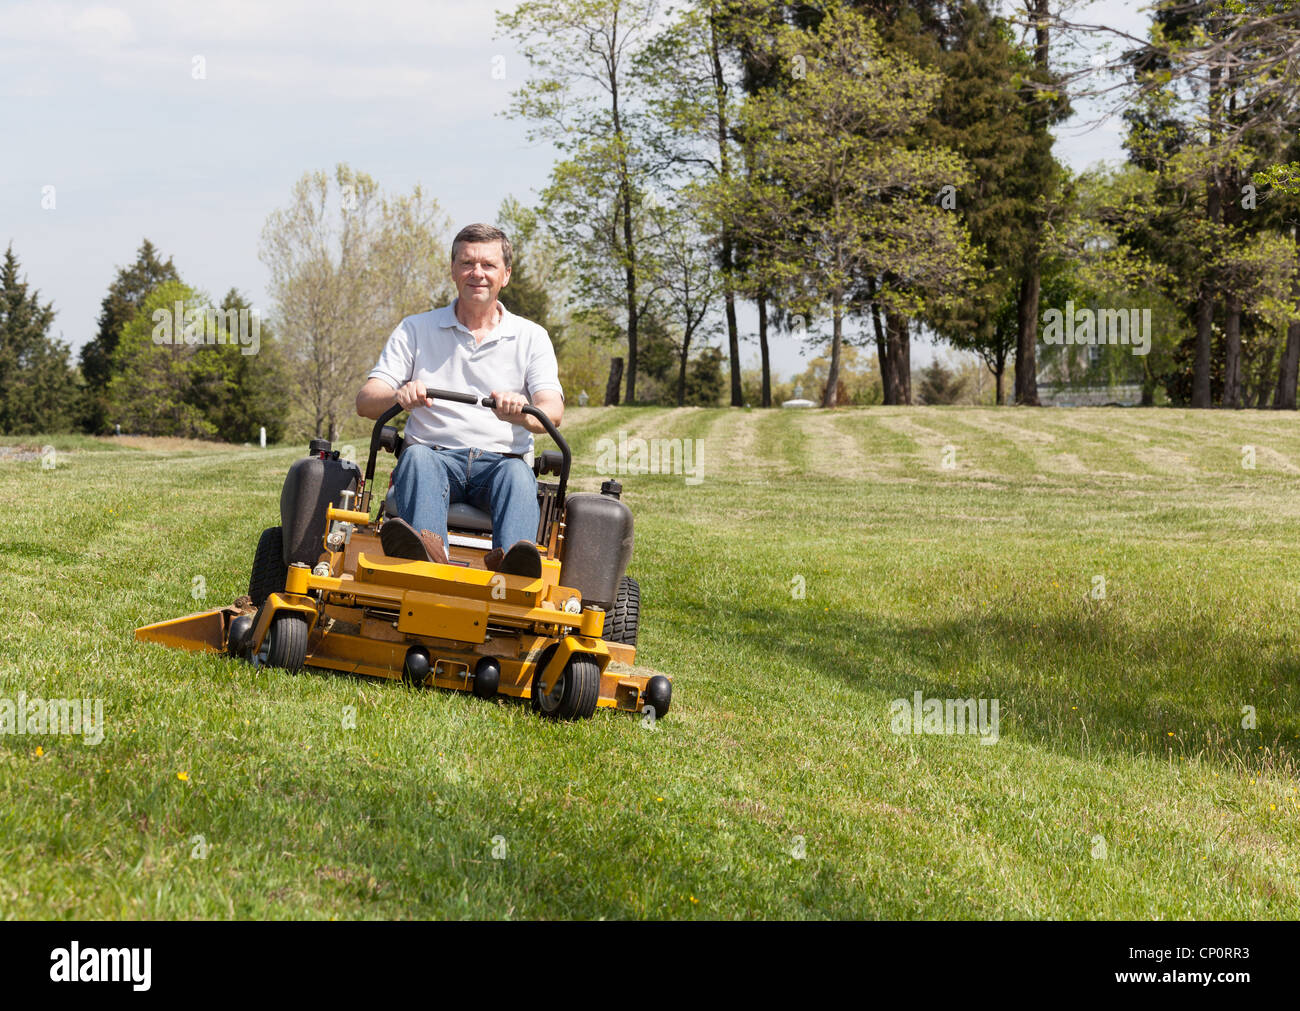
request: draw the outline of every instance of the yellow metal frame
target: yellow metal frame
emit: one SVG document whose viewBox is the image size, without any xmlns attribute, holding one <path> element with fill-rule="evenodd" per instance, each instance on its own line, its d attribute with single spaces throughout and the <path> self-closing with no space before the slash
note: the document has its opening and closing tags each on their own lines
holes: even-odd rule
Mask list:
<svg viewBox="0 0 1300 1011">
<path fill-rule="evenodd" d="M 317 565 L 327 562 L 331 575 L 318 575 L 305 566 L 290 566 L 284 591 L 270 594 L 258 612 L 250 640 L 252 656 L 259 652 L 275 617 L 286 612 L 302 614 L 310 627 L 305 665 L 316 668 L 400 680 L 407 650 L 417 643 L 428 649 L 432 670 L 424 683 L 446 689 L 471 690 L 475 667 L 485 656 L 494 659 L 500 668 L 499 694 L 531 700 L 534 682 L 550 683 L 576 653 L 590 656 L 602 672 L 598 707 L 640 711 L 649 675 L 609 670 L 611 663 L 633 664 L 636 648 L 601 640 L 605 611 L 581 608 L 580 591 L 560 584 L 562 564 L 553 557 L 543 557 L 541 578 L 502 574 L 481 567 L 482 549 L 452 548 L 453 558 L 469 566 L 385 557 L 367 513 L 328 508 L 327 532 L 337 523 L 355 524 L 347 549 L 323 552 Z M 235 608 L 222 608 L 137 628 L 136 640 L 195 650 L 223 651 Z M 536 668 L 545 650 L 555 648 L 539 679 Z M 555 537 L 547 554 L 555 554 Z"/>
</svg>

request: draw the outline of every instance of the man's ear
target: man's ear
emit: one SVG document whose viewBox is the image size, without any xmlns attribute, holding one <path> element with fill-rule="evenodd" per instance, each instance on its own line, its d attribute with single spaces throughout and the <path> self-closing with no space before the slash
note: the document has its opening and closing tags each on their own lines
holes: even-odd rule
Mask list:
<svg viewBox="0 0 1300 1011">
<path fill-rule="evenodd" d="M 505 268 L 503 276 L 502 289 L 508 286 L 510 280 L 512 275 L 512 268 L 508 267 Z"/>
</svg>

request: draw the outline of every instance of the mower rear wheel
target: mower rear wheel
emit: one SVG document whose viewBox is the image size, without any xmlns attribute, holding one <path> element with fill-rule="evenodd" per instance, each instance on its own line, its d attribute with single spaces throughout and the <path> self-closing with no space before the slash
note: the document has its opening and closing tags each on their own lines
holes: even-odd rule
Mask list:
<svg viewBox="0 0 1300 1011">
<path fill-rule="evenodd" d="M 284 591 L 287 575 L 287 568 L 283 560 L 283 539 L 282 528 L 277 526 L 263 530 L 255 552 L 248 593 L 255 607 L 261 607 L 270 593 Z"/>
<path fill-rule="evenodd" d="M 602 635 L 602 640 L 636 647 L 639 621 L 640 593 L 639 583 L 630 576 L 624 576 L 620 584 L 612 609 L 606 613 Z"/>
<path fill-rule="evenodd" d="M 266 665 L 282 668 L 290 672 L 295 672 L 303 666 L 307 649 L 309 630 L 308 622 L 299 613 L 282 613 L 273 618 L 268 634 Z"/>
<path fill-rule="evenodd" d="M 533 703 L 544 716 L 553 719 L 573 720 L 588 718 L 594 713 L 599 698 L 600 684 L 600 668 L 593 658 L 585 654 L 574 654 L 566 664 L 554 685 L 548 685 L 548 692 L 542 693 L 540 686 L 546 665 L 539 662 L 533 681 Z"/>
</svg>

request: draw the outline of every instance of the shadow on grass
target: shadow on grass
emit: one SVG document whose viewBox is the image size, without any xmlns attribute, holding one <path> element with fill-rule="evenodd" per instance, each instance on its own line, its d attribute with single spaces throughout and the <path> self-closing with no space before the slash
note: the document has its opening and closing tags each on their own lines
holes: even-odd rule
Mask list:
<svg viewBox="0 0 1300 1011">
<path fill-rule="evenodd" d="M 1248 767 L 1295 775 L 1300 749 L 1300 656 L 1288 645 L 1275 650 L 1243 639 L 1224 641 L 1222 630 L 1207 622 L 1184 623 L 1166 633 L 1137 632 L 1104 615 L 1060 616 L 1034 621 L 992 613 L 932 624 L 899 625 L 835 610 L 809 616 L 773 608 L 728 610 L 728 639 L 740 638 L 754 654 L 779 654 L 792 666 L 837 679 L 864 695 L 912 700 L 918 690 L 927 699 L 997 698 L 1000 705 L 1000 733 L 1074 755 L 1104 752 L 1161 757 L 1205 755 Z M 716 620 L 717 608 L 680 601 L 672 605 L 687 622 L 706 623 Z M 1257 728 L 1244 729 L 1244 706 L 1253 706 Z M 880 707 L 880 720 L 889 722 L 888 701 Z"/>
</svg>

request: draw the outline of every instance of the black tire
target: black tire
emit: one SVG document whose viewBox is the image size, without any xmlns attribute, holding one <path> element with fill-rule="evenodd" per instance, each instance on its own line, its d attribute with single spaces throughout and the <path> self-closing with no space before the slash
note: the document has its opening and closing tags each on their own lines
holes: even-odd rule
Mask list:
<svg viewBox="0 0 1300 1011">
<path fill-rule="evenodd" d="M 278 526 L 264 530 L 258 541 L 250 577 L 248 593 L 254 605 L 260 608 L 270 593 L 283 591 L 287 578 L 287 567 L 283 560 L 283 541 L 282 528 Z"/>
<path fill-rule="evenodd" d="M 566 664 L 558 682 L 549 694 L 543 695 L 538 688 L 545 666 L 540 663 L 534 676 L 532 695 L 535 707 L 546 717 L 557 720 L 573 720 L 589 718 L 595 711 L 599 699 L 600 681 L 600 668 L 593 658 L 585 654 L 574 654 Z"/>
<path fill-rule="evenodd" d="M 612 609 L 606 613 L 602 635 L 604 641 L 636 647 L 639 620 L 640 598 L 639 582 L 629 576 L 624 576 L 621 582 Z"/>
<path fill-rule="evenodd" d="M 227 652 L 230 656 L 238 658 L 246 656 L 254 627 L 255 623 L 255 616 L 251 614 L 241 614 L 232 620 L 229 627 L 227 637 Z"/>
<path fill-rule="evenodd" d="M 301 614 L 289 612 L 277 615 L 273 620 L 267 634 L 268 638 L 266 662 L 268 666 L 282 668 L 290 672 L 295 672 L 303 666 L 307 649 L 309 630 L 308 622 Z"/>
</svg>

